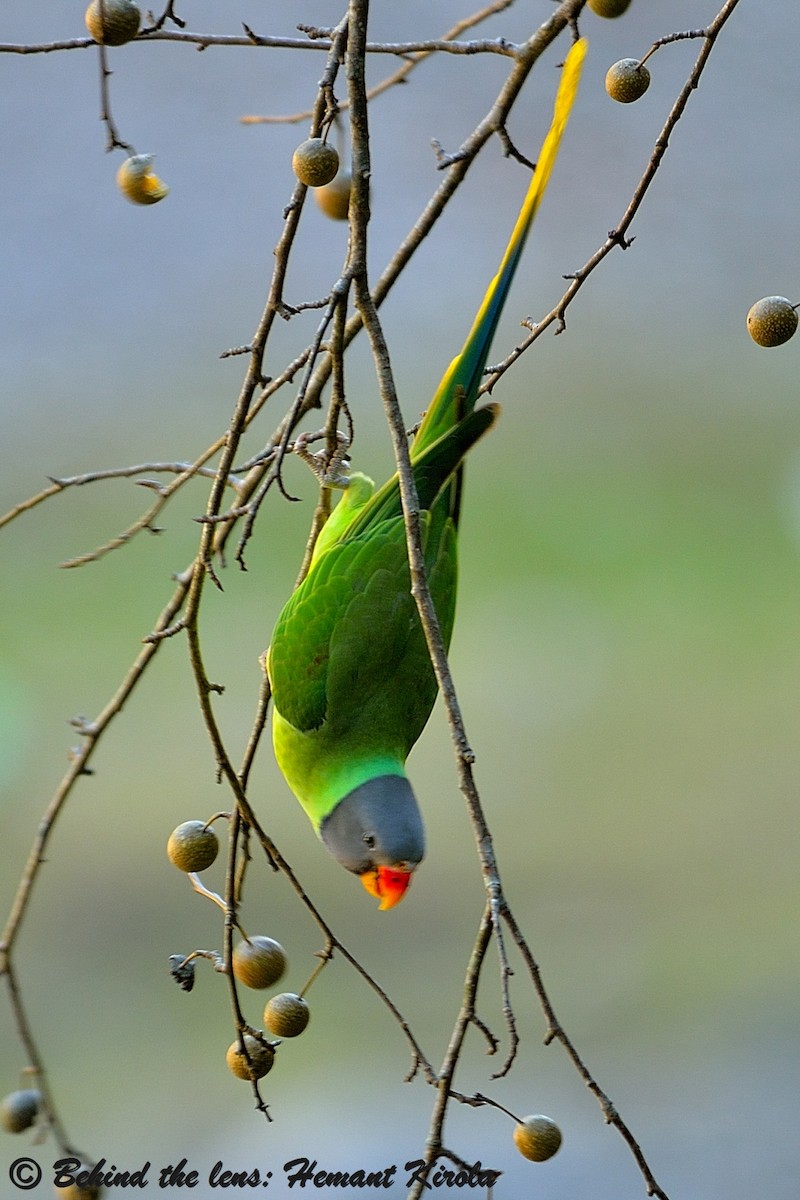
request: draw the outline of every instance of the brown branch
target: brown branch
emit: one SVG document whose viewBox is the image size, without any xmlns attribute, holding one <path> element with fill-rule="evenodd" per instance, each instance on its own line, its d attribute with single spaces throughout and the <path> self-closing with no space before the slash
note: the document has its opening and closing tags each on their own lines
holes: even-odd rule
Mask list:
<svg viewBox="0 0 800 1200">
<path fill-rule="evenodd" d="M 433 54 L 442 50 L 431 48 L 408 53 L 408 59 L 399 69 L 367 91 L 367 101 L 371 101 L 393 87 L 406 81 L 413 70 Z M 437 41 L 440 48 L 443 43 L 452 43 L 464 33 L 489 17 L 505 10 L 513 4 L 515 0 L 497 0 L 469 17 L 465 18 L 458 22 Z M 243 124 L 295 124 L 307 119 L 311 116 L 310 111 L 305 110 L 294 114 L 267 116 L 245 116 L 240 119 Z M 340 111 L 344 112 L 349 105 L 349 101 L 343 101 Z M 512 54 L 517 50 L 508 43 L 503 43 Z"/>
<path fill-rule="evenodd" d="M 212 47 L 263 48 L 306 51 L 330 52 L 334 43 L 330 38 L 316 39 L 261 35 L 252 32 L 239 35 L 206 34 L 171 30 L 155 27 L 141 29 L 133 42 L 167 41 L 191 45 L 202 51 Z M 383 42 L 369 43 L 368 53 L 401 57 L 411 54 L 424 54 L 445 53 L 453 55 L 470 56 L 478 54 L 491 54 L 509 57 L 515 54 L 517 47 L 501 38 L 472 42 L 449 41 L 444 38 L 393 43 Z M 0 53 L 27 55 L 89 48 L 97 44 L 90 37 L 35 44 L 0 43 Z"/>
<path fill-rule="evenodd" d="M 111 110 L 109 80 L 113 73 L 108 66 L 106 45 L 98 43 L 99 80 L 100 84 L 100 120 L 105 124 L 107 132 L 107 139 L 106 150 L 109 152 L 116 148 L 123 149 L 130 155 L 135 155 L 135 148 L 120 137 Z"/>
</svg>

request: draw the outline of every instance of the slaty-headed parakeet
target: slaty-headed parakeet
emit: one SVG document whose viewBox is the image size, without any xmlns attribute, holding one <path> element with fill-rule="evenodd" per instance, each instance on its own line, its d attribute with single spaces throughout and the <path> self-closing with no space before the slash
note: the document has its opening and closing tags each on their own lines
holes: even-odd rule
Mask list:
<svg viewBox="0 0 800 1200">
<path fill-rule="evenodd" d="M 425 727 L 436 698 L 437 684 L 410 584 L 405 529 L 397 475 L 377 491 L 368 477 L 354 471 L 344 481 L 343 494 L 318 538 L 307 575 L 286 604 L 276 624 L 266 659 L 274 706 L 273 741 L 279 767 L 325 845 L 341 865 L 358 876 L 385 909 L 401 899 L 424 854 L 424 827 L 405 769 L 406 758 Z M 409 449 L 420 505 L 422 541 L 429 584 L 445 644 L 449 645 L 455 610 L 458 523 L 465 455 L 496 419 L 496 405 L 475 406 L 490 347 L 529 229 L 543 195 L 576 94 L 586 43 L 574 43 L 562 69 L 553 120 L 498 272 L 490 284 L 460 354 L 450 363 Z"/>
</svg>

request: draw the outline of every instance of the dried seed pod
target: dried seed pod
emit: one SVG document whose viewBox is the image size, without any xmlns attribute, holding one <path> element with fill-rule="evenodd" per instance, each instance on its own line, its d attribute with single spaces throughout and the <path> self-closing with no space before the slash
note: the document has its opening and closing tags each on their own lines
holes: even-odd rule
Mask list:
<svg viewBox="0 0 800 1200">
<path fill-rule="evenodd" d="M 169 957 L 171 976 L 182 989 L 189 992 L 193 989 L 195 978 L 195 965 L 193 961 L 186 961 L 187 955 L 176 954 Z"/>
</svg>

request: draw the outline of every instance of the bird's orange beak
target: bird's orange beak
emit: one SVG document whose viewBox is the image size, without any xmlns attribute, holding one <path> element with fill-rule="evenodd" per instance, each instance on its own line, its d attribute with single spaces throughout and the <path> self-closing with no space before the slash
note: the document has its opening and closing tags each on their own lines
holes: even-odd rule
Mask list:
<svg viewBox="0 0 800 1200">
<path fill-rule="evenodd" d="M 360 876 L 361 882 L 368 893 L 381 901 L 379 908 L 383 910 L 393 907 L 403 898 L 412 878 L 412 871 L 395 867 L 381 865 L 377 869 L 366 872 Z"/>
</svg>

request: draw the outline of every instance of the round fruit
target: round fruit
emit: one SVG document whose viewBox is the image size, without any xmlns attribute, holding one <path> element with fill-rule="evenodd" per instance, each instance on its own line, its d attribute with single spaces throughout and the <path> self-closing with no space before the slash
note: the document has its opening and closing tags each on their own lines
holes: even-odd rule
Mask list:
<svg viewBox="0 0 800 1200">
<path fill-rule="evenodd" d="M 615 18 L 621 16 L 629 7 L 631 0 L 588 0 L 588 6 L 596 15 L 606 18 Z"/>
<path fill-rule="evenodd" d="M 335 148 L 319 138 L 312 138 L 300 144 L 293 153 L 292 166 L 295 174 L 300 181 L 311 187 L 319 187 L 330 183 L 337 174 L 339 167 L 339 157 Z"/>
<path fill-rule="evenodd" d="M 246 986 L 255 989 L 263 989 L 273 986 L 282 976 L 287 966 L 287 959 L 284 949 L 277 941 L 265 936 L 255 936 L 238 943 L 233 952 L 232 959 L 233 973 L 237 980 Z"/>
<path fill-rule="evenodd" d="M 545 1161 L 554 1156 L 562 1144 L 562 1134 L 560 1128 L 549 1117 L 542 1115 L 531 1115 L 526 1117 L 515 1127 L 513 1136 L 516 1147 L 525 1158 L 537 1162 Z"/>
<path fill-rule="evenodd" d="M 773 347 L 783 344 L 793 336 L 798 326 L 798 312 L 788 299 L 778 296 L 769 296 L 757 301 L 750 309 L 747 316 L 747 326 L 749 334 L 757 344 L 766 347 Z"/>
<path fill-rule="evenodd" d="M 348 219 L 351 188 L 351 175 L 346 172 L 340 172 L 332 181 L 316 190 L 314 194 L 316 202 L 323 213 L 331 219 L 344 221 Z"/>
<path fill-rule="evenodd" d="M 85 12 L 85 24 L 90 34 L 95 41 L 104 45 L 117 46 L 124 44 L 135 38 L 139 30 L 141 15 L 140 10 L 132 0 L 104 0 L 101 13 L 100 0 L 92 0 Z"/>
<path fill-rule="evenodd" d="M 296 994 L 285 992 L 277 995 L 270 999 L 264 1010 L 264 1022 L 270 1032 L 279 1037 L 288 1038 L 297 1036 L 303 1032 L 307 1026 L 310 1016 L 308 1005 L 302 997 Z"/>
<path fill-rule="evenodd" d="M 117 172 L 116 178 L 118 187 L 124 196 L 133 203 L 144 205 L 155 204 L 168 194 L 169 189 L 151 169 L 155 156 L 149 155 L 134 155 L 124 160 Z"/>
<path fill-rule="evenodd" d="M 61 1187 L 56 1188 L 54 1193 L 58 1200 L 99 1200 L 103 1193 L 103 1185 L 91 1183 L 81 1184 L 74 1182 L 63 1188 Z M 79 1178 L 82 1172 L 90 1171 L 88 1164 L 82 1164 L 76 1173 Z"/>
<path fill-rule="evenodd" d="M 621 103 L 630 103 L 639 99 L 647 90 L 650 84 L 650 74 L 647 68 L 635 59 L 622 59 L 611 66 L 606 74 L 605 87 L 608 95 L 614 100 Z"/>
<path fill-rule="evenodd" d="M 250 1063 L 242 1051 L 238 1040 L 233 1042 L 229 1047 L 226 1053 L 226 1061 L 229 1069 L 236 1077 L 244 1080 L 259 1079 L 264 1077 L 271 1070 L 275 1055 L 274 1050 L 268 1045 L 252 1035 L 246 1033 L 244 1040 L 249 1055 Z"/>
<path fill-rule="evenodd" d="M 216 834 L 201 821 L 193 820 L 183 823 L 173 830 L 168 840 L 167 853 L 170 860 L 178 869 L 187 872 L 198 872 L 204 870 L 214 862 L 219 850 L 219 843 Z"/>
<path fill-rule="evenodd" d="M 12 1133 L 19 1133 L 31 1127 L 35 1121 L 41 1101 L 41 1094 L 36 1089 L 25 1089 L 12 1092 L 5 1096 L 0 1103 L 0 1126 L 6 1131 Z"/>
</svg>

